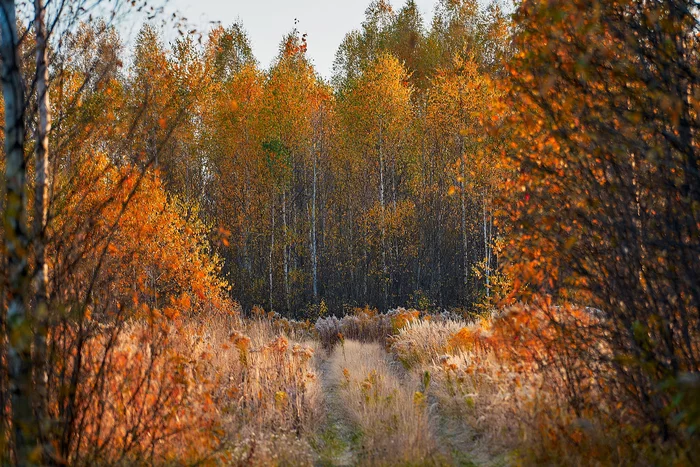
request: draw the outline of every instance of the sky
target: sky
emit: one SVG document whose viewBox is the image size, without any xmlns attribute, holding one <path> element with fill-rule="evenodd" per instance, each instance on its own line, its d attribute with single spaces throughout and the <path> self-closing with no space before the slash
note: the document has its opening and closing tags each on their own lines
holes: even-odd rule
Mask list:
<svg viewBox="0 0 700 467">
<path fill-rule="evenodd" d="M 347 32 L 360 27 L 364 17 L 364 12 L 371 0 L 188 0 L 171 0 L 167 11 L 176 10 L 187 18 L 189 24 L 201 31 L 210 30 L 212 20 L 220 22 L 224 27 L 239 20 L 247 31 L 256 57 L 262 67 L 267 68 L 277 54 L 282 36 L 295 28 L 295 19 L 299 20 L 296 28 L 302 33 L 307 33 L 308 55 L 312 59 L 318 73 L 325 78 L 331 78 L 332 66 L 336 51 Z M 436 0 L 417 0 L 418 7 L 429 25 Z M 404 4 L 404 0 L 395 0 L 391 3 L 397 10 Z"/>
</svg>

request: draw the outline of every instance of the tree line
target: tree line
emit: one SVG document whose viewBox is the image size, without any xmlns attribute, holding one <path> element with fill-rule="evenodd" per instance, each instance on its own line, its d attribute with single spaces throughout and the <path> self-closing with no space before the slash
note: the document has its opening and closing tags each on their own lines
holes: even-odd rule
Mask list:
<svg viewBox="0 0 700 467">
<path fill-rule="evenodd" d="M 154 100 L 185 72 L 198 76 L 190 82 L 204 89 L 195 100 L 167 156 L 155 162 L 172 192 L 182 194 L 202 206 L 205 218 L 231 235 L 219 249 L 235 297 L 248 309 L 256 304 L 291 317 L 312 317 L 321 307 L 341 313 L 344 305 L 366 305 L 386 309 L 400 305 L 471 310 L 488 298 L 498 260 L 494 205 L 501 175 L 495 163 L 494 137 L 483 126 L 499 92 L 493 80 L 502 71 L 509 40 L 505 17 L 497 6 L 482 9 L 476 1 L 439 1 L 431 27 L 426 27 L 414 1 L 396 10 L 386 1 L 371 2 L 361 28 L 348 34 L 338 50 L 331 84 L 319 77 L 307 55 L 306 37 L 295 30 L 283 38 L 277 58 L 268 70 L 260 70 L 242 25 L 216 29 L 200 49 L 185 38 L 168 51 L 154 30 L 147 26 L 140 32 L 135 49 L 135 73 L 145 75 Z M 158 131 L 158 110 L 141 138 L 145 145 Z M 165 66 L 169 56 L 173 63 L 171 75 Z"/>
</svg>

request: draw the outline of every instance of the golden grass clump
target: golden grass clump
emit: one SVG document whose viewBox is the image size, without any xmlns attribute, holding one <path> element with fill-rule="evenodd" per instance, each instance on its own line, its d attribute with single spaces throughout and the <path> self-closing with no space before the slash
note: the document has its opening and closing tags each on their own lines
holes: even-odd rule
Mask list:
<svg viewBox="0 0 700 467">
<path fill-rule="evenodd" d="M 398 333 L 389 340 L 391 350 L 404 365 L 408 368 L 418 365 L 428 364 L 434 359 L 446 353 L 448 349 L 450 339 L 462 329 L 464 323 L 453 320 L 436 321 L 421 319 L 407 323 Z"/>
<path fill-rule="evenodd" d="M 409 323 L 390 339 L 390 351 L 412 373 L 414 380 L 424 380 L 425 394 L 416 395 L 417 399 L 433 401 L 441 422 L 439 432 L 443 440 L 451 444 L 452 449 L 461 451 L 471 460 L 486 464 L 502 462 L 509 452 L 519 447 L 519 437 L 529 417 L 526 407 L 534 407 L 533 390 L 538 381 L 534 374 L 525 375 L 518 373 L 508 360 L 503 358 L 494 346 L 492 318 L 486 318 L 470 322 L 454 319 L 422 319 Z"/>
<path fill-rule="evenodd" d="M 217 420 L 226 436 L 218 458 L 221 462 L 251 465 L 312 465 L 313 451 L 307 441 L 319 412 L 319 388 L 313 361 L 315 357 L 315 342 L 295 342 L 281 334 L 274 334 L 276 324 L 267 317 L 248 320 L 224 317 L 210 317 L 188 324 L 186 348 L 181 349 L 193 358 L 206 356 L 206 378 L 212 382 L 212 398 L 219 415 Z"/>
</svg>

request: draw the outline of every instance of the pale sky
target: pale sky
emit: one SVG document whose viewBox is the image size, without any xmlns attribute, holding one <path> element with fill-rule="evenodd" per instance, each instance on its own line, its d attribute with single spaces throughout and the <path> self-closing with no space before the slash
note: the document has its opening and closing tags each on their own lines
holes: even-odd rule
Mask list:
<svg viewBox="0 0 700 467">
<path fill-rule="evenodd" d="M 176 9 L 187 18 L 189 22 L 202 32 L 211 28 L 210 21 L 220 21 L 224 27 L 239 19 L 248 33 L 255 55 L 262 67 L 267 68 L 277 54 L 279 44 L 283 36 L 294 28 L 294 18 L 299 20 L 297 27 L 302 34 L 307 33 L 308 53 L 319 73 L 326 78 L 330 78 L 335 53 L 346 33 L 359 27 L 364 18 L 364 12 L 371 0 L 198 0 L 194 1 L 180 0 L 171 0 L 168 10 Z M 434 10 L 435 0 L 416 0 L 427 26 Z M 392 4 L 396 11 L 404 4 L 406 0 L 392 0 Z"/>
</svg>

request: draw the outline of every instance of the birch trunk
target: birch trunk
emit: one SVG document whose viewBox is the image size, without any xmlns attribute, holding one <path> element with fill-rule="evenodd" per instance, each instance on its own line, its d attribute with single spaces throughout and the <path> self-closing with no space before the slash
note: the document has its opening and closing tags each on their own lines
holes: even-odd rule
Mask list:
<svg viewBox="0 0 700 467">
<path fill-rule="evenodd" d="M 14 0 L 0 0 L 0 53 L 2 60 L 1 75 L 5 112 L 6 200 L 4 217 L 9 299 L 7 314 L 9 388 L 12 411 L 12 423 L 15 440 L 15 460 L 18 465 L 26 465 L 37 444 L 37 435 L 30 397 L 32 393 L 32 361 L 31 348 L 32 340 L 31 319 L 27 309 L 27 292 L 30 285 L 27 254 L 29 243 L 27 230 L 26 169 L 24 154 L 24 97 L 18 46 L 17 22 Z"/>
<path fill-rule="evenodd" d="M 35 305 L 34 365 L 35 379 L 35 394 L 39 433 L 42 444 L 46 444 L 43 436 L 45 430 L 44 426 L 48 421 L 46 383 L 46 338 L 48 331 L 48 268 L 46 258 L 45 232 L 48 216 L 49 150 L 49 134 L 51 127 L 51 119 L 48 84 L 49 80 L 48 66 L 47 35 L 43 0 L 34 0 L 35 16 L 34 23 L 36 39 L 36 65 L 38 121 L 36 129 L 35 168 L 35 189 L 33 231 L 33 237 L 35 260 L 34 283 Z"/>
<path fill-rule="evenodd" d="M 461 227 L 463 254 L 463 265 L 464 269 L 463 282 L 465 306 L 468 299 L 469 292 L 468 288 L 469 276 L 469 258 L 467 224 L 467 211 L 466 206 L 467 202 L 466 197 L 467 196 L 466 191 L 467 186 L 466 179 L 467 175 L 464 160 L 460 160 L 461 174 Z M 463 158 L 464 154 L 464 142 L 460 137 L 460 158 Z"/>
<path fill-rule="evenodd" d="M 491 236 L 489 223 L 490 219 L 490 216 L 487 212 L 487 207 L 488 191 L 486 190 L 484 194 L 483 203 L 483 225 L 485 264 L 486 297 L 490 298 L 490 288 L 491 254 Z"/>
<path fill-rule="evenodd" d="M 382 148 L 383 138 L 382 126 L 380 122 L 378 148 L 380 175 L 380 188 L 379 193 L 380 201 L 381 217 L 380 221 L 381 225 L 381 238 L 382 260 L 383 277 L 382 278 L 382 286 L 384 298 L 384 306 L 387 310 L 388 302 L 387 282 L 388 270 L 386 256 L 386 239 L 385 216 L 385 203 L 384 180 L 384 161 Z"/>
<path fill-rule="evenodd" d="M 316 220 L 316 208 L 317 186 L 317 155 L 315 149 L 313 152 L 313 171 L 312 192 L 311 215 L 311 244 L 312 266 L 312 281 L 313 297 L 314 303 L 318 303 L 317 262 L 318 264 L 317 255 L 317 243 Z"/>
<path fill-rule="evenodd" d="M 275 224 L 274 201 L 274 195 L 271 198 L 271 235 L 269 255 L 269 311 L 273 311 L 273 256 L 275 244 Z"/>
<path fill-rule="evenodd" d="M 287 313 L 290 313 L 290 301 L 289 278 L 289 263 L 288 236 L 288 228 L 286 206 L 286 189 L 283 190 L 282 205 L 283 235 L 282 234 L 283 248 L 283 260 L 284 276 L 285 298 L 285 304 Z"/>
</svg>

